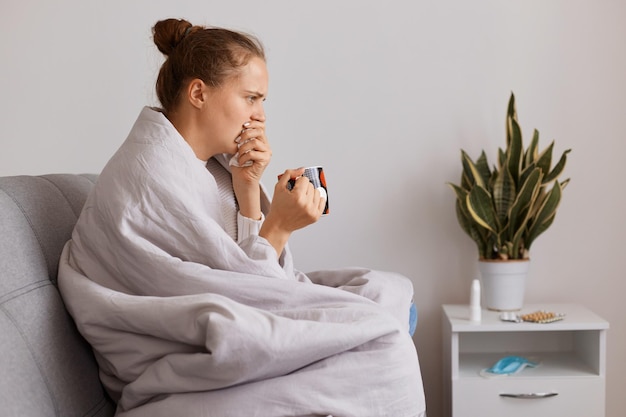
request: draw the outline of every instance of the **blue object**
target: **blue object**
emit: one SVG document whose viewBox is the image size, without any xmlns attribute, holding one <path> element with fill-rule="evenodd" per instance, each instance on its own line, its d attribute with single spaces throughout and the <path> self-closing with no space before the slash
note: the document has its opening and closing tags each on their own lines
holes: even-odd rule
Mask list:
<svg viewBox="0 0 626 417">
<path fill-rule="evenodd" d="M 526 366 L 533 367 L 538 366 L 538 363 L 533 362 L 523 357 L 519 356 L 507 356 L 497 361 L 491 368 L 489 368 L 484 370 L 484 373 L 494 375 L 508 375 L 515 374 L 522 371 Z"/>
<path fill-rule="evenodd" d="M 412 303 L 410 307 L 409 328 L 409 332 L 411 336 L 413 336 L 416 330 L 418 316 L 417 309 L 415 303 Z"/>
</svg>

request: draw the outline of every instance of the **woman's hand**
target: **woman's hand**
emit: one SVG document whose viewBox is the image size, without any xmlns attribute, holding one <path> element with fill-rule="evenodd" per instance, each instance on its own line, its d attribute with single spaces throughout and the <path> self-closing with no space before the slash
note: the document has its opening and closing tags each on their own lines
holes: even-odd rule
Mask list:
<svg viewBox="0 0 626 417">
<path fill-rule="evenodd" d="M 282 252 L 291 233 L 315 222 L 319 219 L 324 209 L 326 200 L 321 195 L 320 191 L 315 189 L 309 179 L 303 176 L 304 168 L 294 170 L 286 170 L 277 183 L 275 187 L 270 209 L 262 226 L 259 235 L 267 239 L 274 248 L 279 256 Z M 287 184 L 290 179 L 295 179 L 295 184 L 291 190 L 287 189 Z"/>
<path fill-rule="evenodd" d="M 258 184 L 263 174 L 271 159 L 272 152 L 265 133 L 265 125 L 264 121 L 258 120 L 250 120 L 242 125 L 242 132 L 236 140 L 238 148 L 237 154 L 239 167 L 232 166 L 233 180 L 240 182 Z"/>
<path fill-rule="evenodd" d="M 243 124 L 241 133 L 236 140 L 238 147 L 238 152 L 237 154 L 239 167 L 231 166 L 233 185 L 234 192 L 238 202 L 241 214 L 246 217 L 254 219 L 261 219 L 260 194 L 260 181 L 263 174 L 270 161 L 272 154 L 265 132 L 265 123 L 261 120 L 252 120 Z"/>
</svg>

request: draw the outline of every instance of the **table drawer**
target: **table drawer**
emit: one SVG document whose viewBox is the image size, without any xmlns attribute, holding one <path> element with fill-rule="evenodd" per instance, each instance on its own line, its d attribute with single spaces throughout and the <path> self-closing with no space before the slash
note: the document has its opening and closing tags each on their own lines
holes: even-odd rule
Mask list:
<svg viewBox="0 0 626 417">
<path fill-rule="evenodd" d="M 488 378 L 466 378 L 454 380 L 452 384 L 453 406 L 452 417 L 485 417 L 492 416 L 503 417 L 553 417 L 557 416 L 580 417 L 605 417 L 604 400 L 604 379 L 599 377 L 567 378 L 522 378 L 516 377 Z M 557 394 L 550 396 L 543 396 L 546 394 Z"/>
</svg>

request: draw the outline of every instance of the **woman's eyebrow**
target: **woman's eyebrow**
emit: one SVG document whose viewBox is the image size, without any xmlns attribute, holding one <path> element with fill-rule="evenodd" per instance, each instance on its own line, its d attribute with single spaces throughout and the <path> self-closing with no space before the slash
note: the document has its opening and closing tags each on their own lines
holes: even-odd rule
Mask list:
<svg viewBox="0 0 626 417">
<path fill-rule="evenodd" d="M 252 90 L 245 90 L 245 93 L 248 94 L 254 95 L 258 97 L 262 98 L 266 97 L 264 96 L 266 95 L 258 91 Z"/>
</svg>

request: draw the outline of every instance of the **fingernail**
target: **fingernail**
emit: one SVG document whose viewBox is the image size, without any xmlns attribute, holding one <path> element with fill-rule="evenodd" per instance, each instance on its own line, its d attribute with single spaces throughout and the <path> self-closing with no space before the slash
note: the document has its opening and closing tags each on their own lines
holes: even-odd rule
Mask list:
<svg viewBox="0 0 626 417">
<path fill-rule="evenodd" d="M 241 136 L 238 136 L 235 140 L 235 142 L 239 144 L 239 143 L 241 140 Z"/>
</svg>

